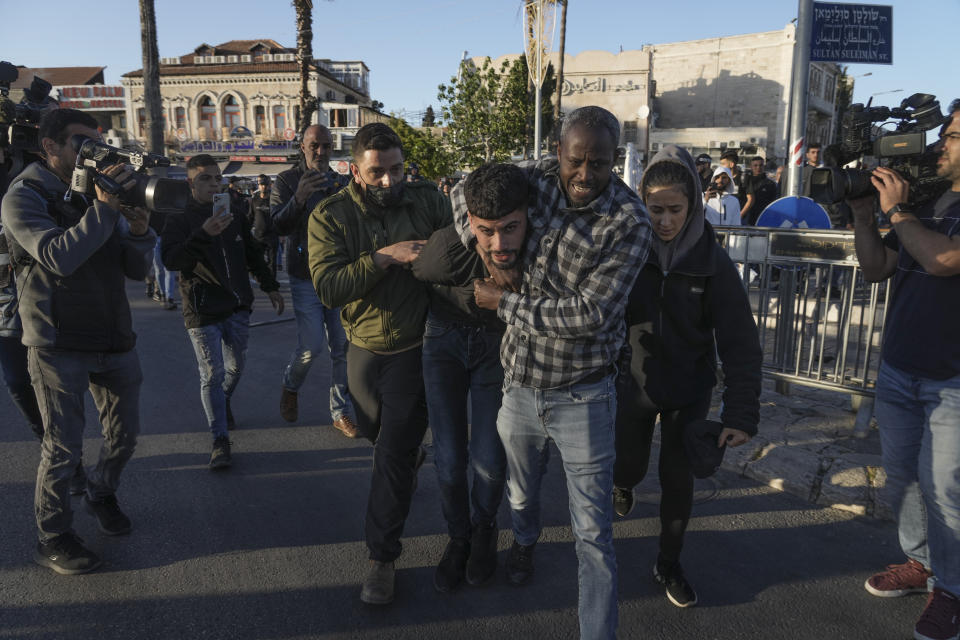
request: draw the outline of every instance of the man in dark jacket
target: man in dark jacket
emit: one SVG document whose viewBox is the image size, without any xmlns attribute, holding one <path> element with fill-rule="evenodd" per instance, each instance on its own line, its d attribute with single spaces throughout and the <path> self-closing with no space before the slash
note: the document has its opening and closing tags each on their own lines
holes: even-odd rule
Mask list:
<svg viewBox="0 0 960 640">
<path fill-rule="evenodd" d="M 258 191 L 249 200 L 249 210 L 248 219 L 253 237 L 261 244 L 267 265 L 274 277 L 276 276 L 277 262 L 277 254 L 279 243 L 279 238 L 272 220 L 270 207 L 271 189 L 270 177 L 261 173 L 258 177 Z"/>
<path fill-rule="evenodd" d="M 250 315 L 254 298 L 247 273 L 253 274 L 279 314 L 283 312 L 284 304 L 277 282 L 265 264 L 259 245 L 251 236 L 243 211 L 230 210 L 224 215 L 213 215 L 213 196 L 221 191 L 222 176 L 215 160 L 210 155 L 200 154 L 191 158 L 186 167 L 192 195 L 185 212 L 168 216 L 162 235 L 163 262 L 167 268 L 181 272 L 180 286 L 185 323 L 199 364 L 201 383 L 201 398 L 214 442 L 209 467 L 215 470 L 229 467 L 232 462 L 227 430 L 233 426 L 230 398 L 238 383 L 244 366 Z"/>
<path fill-rule="evenodd" d="M 497 523 L 496 516 L 502 498 L 506 472 L 506 457 L 495 423 L 502 398 L 503 371 L 498 352 L 505 325 L 492 311 L 479 309 L 474 302 L 473 280 L 491 277 L 480 252 L 465 247 L 455 227 L 450 224 L 433 234 L 412 267 L 414 276 L 423 281 L 434 283 L 423 341 L 423 373 L 442 508 L 450 539 L 435 572 L 434 584 L 439 592 L 453 592 L 465 578 L 472 585 L 481 585 L 491 578 L 496 568 Z M 507 164 L 486 164 L 470 174 L 464 187 L 473 232 L 491 270 L 517 271 L 526 230 L 528 190 L 526 177 L 518 167 Z M 468 479 L 468 467 L 474 468 L 472 493 Z M 472 415 L 468 429 L 468 406 Z"/>
<path fill-rule="evenodd" d="M 39 125 L 39 136 L 46 160 L 32 164 L 19 175 L 2 201 L 2 221 L 18 276 L 23 343 L 28 349 L 28 364 L 43 423 L 43 437 L 35 498 L 35 514 L 40 537 L 33 560 L 61 574 L 81 574 L 98 568 L 101 559 L 73 533 L 69 484 L 82 455 L 84 422 L 83 398 L 89 388 L 101 418 L 104 440 L 97 465 L 89 474 L 84 499 L 85 508 L 96 516 L 101 531 L 111 536 L 130 533 L 131 521 L 119 508 L 116 495 L 121 473 L 134 452 L 139 428 L 139 393 L 142 380 L 130 310 L 125 291 L 125 278 L 144 280 L 148 269 L 148 256 L 156 240 L 146 210 L 124 208 L 119 198 L 96 188 L 96 200 L 69 189 L 77 152 L 69 141 L 74 134 L 99 139 L 96 122 L 88 113 L 62 108 L 46 114 Z M 116 164 L 103 172 L 129 189 L 130 172 Z"/>
<path fill-rule="evenodd" d="M 416 472 L 424 457 L 420 445 L 428 424 L 422 373 L 422 339 L 429 298 L 428 287 L 414 278 L 407 267 L 418 256 L 431 233 L 451 223 L 450 206 L 427 181 L 405 183 L 402 144 L 396 133 L 383 123 L 371 123 L 361 128 L 353 141 L 352 181 L 351 185 L 323 201 L 311 214 L 309 229 L 310 269 L 319 299 L 329 307 L 343 307 L 341 314 L 348 339 L 348 378 L 359 427 L 363 435 L 375 443 L 373 470 L 366 520 L 366 538 L 371 566 L 362 586 L 361 601 L 371 604 L 387 604 L 394 599 L 394 562 L 403 551 L 400 539 L 412 498 Z"/>
<path fill-rule="evenodd" d="M 297 166 L 279 174 L 271 196 L 271 215 L 278 235 L 286 236 L 287 268 L 294 311 L 298 329 L 298 344 L 283 372 L 280 411 L 282 417 L 290 423 L 298 419 L 298 390 L 302 386 L 315 358 L 328 349 L 331 362 L 330 412 L 333 426 L 351 439 L 360 436 L 354 422 L 352 402 L 347 387 L 346 341 L 338 309 L 326 306 L 318 298 L 308 271 L 307 222 L 312 211 L 325 198 L 340 190 L 347 183 L 328 166 L 333 137 L 323 125 L 312 125 L 305 130 L 301 147 L 302 157 Z"/>
</svg>

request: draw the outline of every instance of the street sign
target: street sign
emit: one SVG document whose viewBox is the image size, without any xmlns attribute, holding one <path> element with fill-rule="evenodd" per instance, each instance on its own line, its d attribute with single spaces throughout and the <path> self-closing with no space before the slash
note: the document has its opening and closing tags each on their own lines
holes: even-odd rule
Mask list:
<svg viewBox="0 0 960 640">
<path fill-rule="evenodd" d="M 814 2 L 814 18 L 810 44 L 810 61 L 846 63 L 893 64 L 892 49 L 892 6 Z"/>
<path fill-rule="evenodd" d="M 295 139 L 296 133 L 293 128 L 286 128 L 283 133 L 284 140 L 291 141 Z"/>
<path fill-rule="evenodd" d="M 810 198 L 802 196 L 786 196 L 778 199 L 766 207 L 757 220 L 756 226 L 763 227 L 813 229 L 831 229 L 830 218 L 825 209 Z"/>
</svg>

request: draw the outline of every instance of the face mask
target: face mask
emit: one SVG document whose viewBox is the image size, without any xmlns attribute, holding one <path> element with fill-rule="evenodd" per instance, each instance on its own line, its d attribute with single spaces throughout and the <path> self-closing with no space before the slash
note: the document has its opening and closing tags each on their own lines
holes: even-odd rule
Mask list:
<svg viewBox="0 0 960 640">
<path fill-rule="evenodd" d="M 383 187 L 365 184 L 365 191 L 367 199 L 373 204 L 382 208 L 387 208 L 398 205 L 402 199 L 403 189 L 403 182 L 398 182 L 389 187 Z"/>
</svg>

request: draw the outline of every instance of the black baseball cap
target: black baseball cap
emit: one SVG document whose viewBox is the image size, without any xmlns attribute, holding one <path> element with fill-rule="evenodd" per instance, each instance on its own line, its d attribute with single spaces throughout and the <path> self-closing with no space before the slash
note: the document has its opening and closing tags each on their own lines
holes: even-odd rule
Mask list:
<svg viewBox="0 0 960 640">
<path fill-rule="evenodd" d="M 696 477 L 702 479 L 712 476 L 721 465 L 726 446 L 717 447 L 718 438 L 724 427 L 722 423 L 714 420 L 703 419 L 690 422 L 684 427 L 684 446 L 691 469 Z"/>
<path fill-rule="evenodd" d="M 704 152 L 696 157 L 696 163 L 712 163 L 712 157 Z"/>
</svg>

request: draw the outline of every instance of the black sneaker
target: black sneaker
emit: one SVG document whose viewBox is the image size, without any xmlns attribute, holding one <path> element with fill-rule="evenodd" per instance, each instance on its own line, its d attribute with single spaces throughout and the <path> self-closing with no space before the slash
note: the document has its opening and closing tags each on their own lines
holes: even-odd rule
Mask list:
<svg viewBox="0 0 960 640">
<path fill-rule="evenodd" d="M 69 491 L 71 495 L 76 496 L 82 495 L 85 492 L 87 484 L 87 479 L 83 465 L 81 461 L 77 466 L 74 473 L 69 482 Z"/>
<path fill-rule="evenodd" d="M 525 584 L 532 578 L 534 572 L 533 555 L 535 544 L 525 546 L 514 541 L 510 551 L 506 566 L 508 582 L 513 585 L 518 586 Z"/>
<path fill-rule="evenodd" d="M 633 490 L 630 488 L 623 488 L 615 486 L 613 490 L 613 505 L 616 514 L 621 517 L 626 517 L 632 509 L 634 502 Z"/>
<path fill-rule="evenodd" d="M 213 444 L 213 448 L 209 464 L 210 470 L 217 470 L 229 468 L 232 464 L 231 451 L 231 443 L 227 437 L 222 436 L 215 439 Z"/>
<path fill-rule="evenodd" d="M 110 495 L 98 500 L 91 500 L 88 495 L 83 498 L 84 505 L 87 511 L 96 517 L 100 531 L 108 535 L 123 535 L 131 532 L 131 520 L 120 510 L 115 495 Z"/>
<path fill-rule="evenodd" d="M 657 562 L 654 568 L 654 576 L 657 582 L 665 586 L 666 594 L 671 603 L 682 608 L 692 607 L 697 604 L 698 600 L 697 594 L 684 577 L 681 566 L 679 562 L 667 563 L 662 556 L 658 556 Z"/>
<path fill-rule="evenodd" d="M 477 586 L 484 584 L 492 577 L 495 572 L 497 561 L 498 528 L 495 523 L 488 525 L 475 524 L 470 544 L 470 554 L 466 569 L 466 580 L 470 585 Z"/>
<path fill-rule="evenodd" d="M 467 560 L 470 550 L 470 542 L 463 539 L 452 538 L 448 543 L 441 559 L 436 568 L 434 580 L 434 586 L 440 593 L 450 593 L 456 590 L 464 579 Z"/>
<path fill-rule="evenodd" d="M 229 399 L 227 399 L 226 404 L 226 418 L 227 426 L 228 430 L 232 430 L 236 428 L 236 423 L 232 412 Z"/>
<path fill-rule="evenodd" d="M 37 564 L 49 568 L 62 575 L 74 575 L 86 573 L 97 569 L 101 564 L 100 558 L 93 552 L 85 547 L 81 538 L 69 532 L 60 535 L 45 543 L 38 543 L 34 555 L 34 559 Z"/>
</svg>

